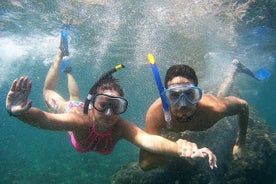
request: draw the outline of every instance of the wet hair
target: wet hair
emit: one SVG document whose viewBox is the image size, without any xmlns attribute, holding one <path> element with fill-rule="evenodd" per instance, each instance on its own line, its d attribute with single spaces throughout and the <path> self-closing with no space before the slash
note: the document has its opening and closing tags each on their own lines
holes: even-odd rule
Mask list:
<svg viewBox="0 0 276 184">
<path fill-rule="evenodd" d="M 169 87 L 168 86 L 167 82 L 173 79 L 173 78 L 178 76 L 187 78 L 188 79 L 192 81 L 195 86 L 199 85 L 198 84 L 198 79 L 195 72 L 193 68 L 192 68 L 187 65 L 183 64 L 178 64 L 180 65 L 174 65 L 169 68 L 166 73 L 165 78 L 165 88 Z"/>
<path fill-rule="evenodd" d="M 118 83 L 118 79 L 117 79 L 110 74 L 105 75 L 105 73 L 93 86 L 91 91 L 91 95 L 93 95 L 97 94 L 99 90 L 114 90 L 118 92 L 121 97 L 124 97 L 124 93 L 121 86 Z"/>
</svg>

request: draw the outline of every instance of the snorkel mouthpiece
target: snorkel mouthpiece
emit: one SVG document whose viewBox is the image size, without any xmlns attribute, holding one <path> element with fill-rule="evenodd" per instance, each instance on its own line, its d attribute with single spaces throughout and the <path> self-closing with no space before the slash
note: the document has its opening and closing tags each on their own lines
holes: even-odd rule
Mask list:
<svg viewBox="0 0 276 184">
<path fill-rule="evenodd" d="M 111 75 L 117 71 L 125 67 L 124 65 L 120 64 L 118 65 L 117 65 L 113 68 L 108 71 L 102 75 L 96 83 L 91 87 L 87 96 L 85 100 L 85 102 L 83 112 L 84 114 L 88 114 L 89 105 L 93 98 L 93 93 L 99 84 L 102 79 L 107 77 L 107 76 Z"/>
<path fill-rule="evenodd" d="M 154 58 L 153 54 L 149 53 L 148 56 L 148 60 L 151 65 L 152 70 L 156 83 L 162 103 L 163 106 L 164 116 L 167 123 L 168 128 L 172 127 L 171 126 L 171 116 L 168 104 L 167 104 L 164 93 L 164 87 L 163 87 L 159 72 L 157 66 L 155 62 L 155 58 Z"/>
</svg>

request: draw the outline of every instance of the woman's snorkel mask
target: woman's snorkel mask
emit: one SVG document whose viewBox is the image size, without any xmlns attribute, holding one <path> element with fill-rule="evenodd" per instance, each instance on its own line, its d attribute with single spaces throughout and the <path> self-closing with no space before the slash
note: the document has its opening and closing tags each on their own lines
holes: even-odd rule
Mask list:
<svg viewBox="0 0 276 184">
<path fill-rule="evenodd" d="M 84 114 L 88 114 L 88 112 L 89 106 L 91 102 L 93 99 L 93 97 L 95 94 L 96 89 L 99 87 L 101 81 L 108 76 L 113 74 L 115 72 L 125 67 L 123 66 L 125 65 L 120 64 L 116 66 L 102 75 L 98 81 L 93 85 L 89 91 L 89 92 L 85 100 L 85 102 L 83 112 Z"/>
<path fill-rule="evenodd" d="M 170 128 L 171 126 L 171 116 L 168 104 L 166 100 L 166 98 L 164 94 L 164 89 L 160 76 L 158 69 L 155 63 L 155 59 L 153 55 L 152 54 L 148 54 L 148 60 L 151 65 L 152 71 L 153 72 L 157 87 L 158 87 L 160 97 L 162 101 L 163 108 L 165 120 L 167 123 L 167 127 Z"/>
</svg>

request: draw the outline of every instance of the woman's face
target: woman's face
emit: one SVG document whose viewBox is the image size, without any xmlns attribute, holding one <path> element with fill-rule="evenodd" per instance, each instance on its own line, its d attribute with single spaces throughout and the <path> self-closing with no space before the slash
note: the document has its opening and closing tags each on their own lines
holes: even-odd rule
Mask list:
<svg viewBox="0 0 276 184">
<path fill-rule="evenodd" d="M 120 97 L 117 91 L 113 90 L 100 90 L 96 93 L 100 95 L 96 95 L 95 99 L 93 102 L 93 112 L 94 120 L 97 124 L 101 124 L 103 126 L 111 128 L 117 122 L 120 117 L 119 114 L 116 114 L 117 106 L 117 101 L 118 101 L 116 97 Z M 111 97 L 115 97 L 114 99 Z"/>
</svg>

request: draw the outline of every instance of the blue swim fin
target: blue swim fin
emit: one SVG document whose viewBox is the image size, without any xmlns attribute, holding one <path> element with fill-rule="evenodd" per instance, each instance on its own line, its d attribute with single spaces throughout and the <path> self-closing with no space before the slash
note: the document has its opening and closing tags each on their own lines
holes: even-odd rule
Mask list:
<svg viewBox="0 0 276 184">
<path fill-rule="evenodd" d="M 64 73 L 71 73 L 72 72 L 72 68 L 71 63 L 68 58 L 67 60 L 65 56 L 65 60 L 63 57 L 60 67 L 60 71 Z"/>
<path fill-rule="evenodd" d="M 69 56 L 68 41 L 68 34 L 69 36 L 68 31 L 70 30 L 70 26 L 72 25 L 68 24 L 70 25 L 64 25 L 61 30 L 61 37 L 60 44 L 60 48 L 63 54 L 63 56 Z"/>
<path fill-rule="evenodd" d="M 264 80 L 268 78 L 272 75 L 271 72 L 267 71 L 266 69 L 262 68 L 257 71 L 257 73 L 254 73 L 248 68 L 240 62 L 237 60 L 235 59 L 231 62 L 237 67 L 237 71 L 241 73 L 244 73 L 258 80 Z"/>
<path fill-rule="evenodd" d="M 69 60 L 69 55 L 68 42 L 68 38 L 69 34 L 68 31 L 70 30 L 71 26 L 71 24 L 67 24 L 62 26 L 60 34 L 61 32 L 60 48 L 62 52 L 62 56 L 63 56 L 60 68 L 60 71 L 66 73 L 70 73 L 72 72 L 72 68 L 71 63 Z"/>
<path fill-rule="evenodd" d="M 258 70 L 254 75 L 255 78 L 259 80 L 264 80 L 270 77 L 271 77 L 272 73 L 271 75 L 271 72 L 268 71 L 264 68 L 262 68 Z"/>
</svg>

